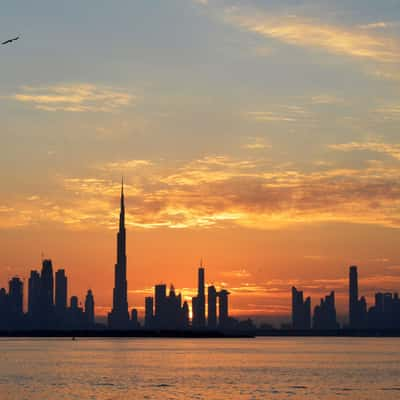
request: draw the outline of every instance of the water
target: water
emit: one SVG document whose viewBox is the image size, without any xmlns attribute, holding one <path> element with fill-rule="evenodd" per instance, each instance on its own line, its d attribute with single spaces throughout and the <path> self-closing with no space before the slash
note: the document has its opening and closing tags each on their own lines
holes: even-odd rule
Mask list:
<svg viewBox="0 0 400 400">
<path fill-rule="evenodd" d="M 400 398 L 400 339 L 312 338 L 259 338 L 255 339 L 88 339 L 0 339 L 0 400 L 91 399 L 95 400 L 134 399 L 205 399 L 209 400 L 262 399 L 329 399 L 388 400 Z"/>
</svg>

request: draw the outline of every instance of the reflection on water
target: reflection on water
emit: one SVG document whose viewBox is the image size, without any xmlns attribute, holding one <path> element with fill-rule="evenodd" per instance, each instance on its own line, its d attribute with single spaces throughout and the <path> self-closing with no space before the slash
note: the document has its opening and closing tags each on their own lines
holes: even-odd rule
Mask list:
<svg viewBox="0 0 400 400">
<path fill-rule="evenodd" d="M 400 399 L 400 339 L 312 338 L 259 338 L 255 339 L 200 339 L 79 339 L 75 341 L 64 339 L 0 339 L 0 400 L 92 399 L 97 400 L 132 399 L 255 399 L 337 399 L 342 398 L 362 400 Z"/>
</svg>

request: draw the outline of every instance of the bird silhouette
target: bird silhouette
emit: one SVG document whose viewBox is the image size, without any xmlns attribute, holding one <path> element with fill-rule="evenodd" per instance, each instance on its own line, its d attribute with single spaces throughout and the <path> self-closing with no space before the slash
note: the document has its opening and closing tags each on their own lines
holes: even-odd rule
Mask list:
<svg viewBox="0 0 400 400">
<path fill-rule="evenodd" d="M 1 45 L 4 45 L 9 44 L 19 39 L 20 37 L 21 36 L 17 36 L 17 37 L 9 39 L 1 43 Z"/>
</svg>

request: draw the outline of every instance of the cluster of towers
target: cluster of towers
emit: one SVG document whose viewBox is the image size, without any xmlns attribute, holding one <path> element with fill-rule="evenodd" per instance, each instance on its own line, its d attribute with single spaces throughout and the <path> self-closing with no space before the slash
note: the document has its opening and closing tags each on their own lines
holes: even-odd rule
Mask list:
<svg viewBox="0 0 400 400">
<path fill-rule="evenodd" d="M 349 271 L 349 323 L 348 328 L 361 330 L 364 329 L 400 329 L 400 301 L 398 293 L 375 293 L 375 304 L 368 309 L 365 297 L 359 297 L 358 282 L 358 274 L 356 266 L 350 266 Z M 292 287 L 292 328 L 301 330 L 313 328 L 318 330 L 329 329 L 337 329 L 339 325 L 336 318 L 335 297 L 334 292 L 322 299 L 319 305 L 315 307 L 313 317 L 311 321 L 311 297 L 303 298 L 303 292 Z"/>
<path fill-rule="evenodd" d="M 201 266 L 198 270 L 198 289 L 197 296 L 192 299 L 192 318 L 190 321 L 190 313 L 188 301 L 182 301 L 182 294 L 176 294 L 173 286 L 170 287 L 169 293 L 167 296 L 167 286 L 164 284 L 156 285 L 154 291 L 154 297 L 146 297 L 145 302 L 145 316 L 144 327 L 147 329 L 171 329 L 175 330 L 192 328 L 195 329 L 226 329 L 231 328 L 235 321 L 229 317 L 228 304 L 228 298 L 229 292 L 224 289 L 217 291 L 214 285 L 208 286 L 207 307 L 207 316 L 206 312 L 205 279 L 205 269 Z M 217 313 L 217 304 L 219 313 Z"/>
<path fill-rule="evenodd" d="M 382 293 L 380 292 L 375 294 L 375 304 L 368 309 L 365 297 L 359 298 L 358 283 L 358 274 L 356 266 L 351 266 L 349 273 L 349 327 L 352 329 L 400 329 L 400 299 L 398 293 Z"/>
<path fill-rule="evenodd" d="M 79 304 L 79 299 L 75 296 L 71 296 L 69 306 L 67 303 L 67 278 L 64 269 L 59 269 L 53 274 L 52 260 L 43 260 L 42 265 L 42 269 L 40 272 L 35 270 L 31 271 L 30 277 L 28 283 L 28 309 L 26 314 L 23 310 L 23 283 L 21 279 L 17 277 L 12 278 L 9 282 L 9 289 L 8 293 L 4 288 L 0 290 L 0 327 L 4 329 L 88 329 L 95 326 L 94 298 L 91 290 L 88 290 L 85 301 L 84 310 Z"/>
</svg>

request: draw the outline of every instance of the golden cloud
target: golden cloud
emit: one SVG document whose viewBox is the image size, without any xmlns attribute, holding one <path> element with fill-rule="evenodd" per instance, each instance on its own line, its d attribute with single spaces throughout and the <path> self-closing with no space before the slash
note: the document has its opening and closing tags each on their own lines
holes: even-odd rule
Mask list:
<svg viewBox="0 0 400 400">
<path fill-rule="evenodd" d="M 175 229 L 242 226 L 259 229 L 279 229 L 288 225 L 322 222 L 339 222 L 380 225 L 390 227 L 400 227 L 400 171 L 396 168 L 390 168 L 376 162 L 363 169 L 339 169 L 325 166 L 321 171 L 306 172 L 294 169 L 274 168 L 263 160 L 241 160 L 220 156 L 200 159 L 163 168 L 161 163 L 147 163 L 140 175 L 127 176 L 126 192 L 127 196 L 127 226 L 151 229 L 166 227 Z M 53 195 L 25 196 L 0 205 L 1 227 L 38 224 L 45 222 L 61 223 L 72 229 L 95 229 L 99 227 L 115 227 L 118 216 L 120 185 L 119 178 L 63 177 Z M 378 151 L 385 151 L 398 156 L 392 148 L 368 146 Z M 109 171 L 100 166 L 95 172 L 97 176 L 110 175 Z M 359 145 L 333 148 L 343 150 L 359 149 Z"/>
<path fill-rule="evenodd" d="M 233 7 L 226 10 L 224 17 L 227 22 L 237 25 L 241 28 L 265 37 L 275 39 L 283 42 L 292 45 L 310 48 L 322 49 L 331 53 L 344 55 L 359 58 L 369 59 L 380 62 L 391 63 L 400 61 L 400 47 L 397 41 L 388 37 L 380 36 L 360 27 L 351 29 L 342 27 L 323 24 L 317 21 L 293 16 L 269 16 L 264 14 L 258 10 L 251 10 L 240 7 Z"/>
<path fill-rule="evenodd" d="M 20 102 L 33 104 L 36 109 L 53 112 L 59 111 L 72 112 L 113 112 L 134 102 L 135 96 L 123 91 L 109 87 L 90 84 L 70 84 L 68 85 L 57 85 L 45 87 L 34 87 L 26 86 L 22 88 L 20 92 L 12 96 L 13 99 Z"/>
</svg>

